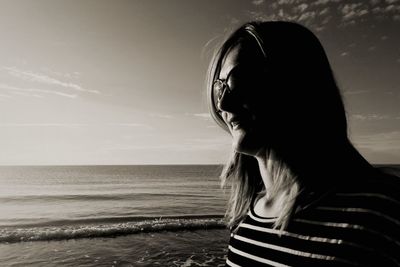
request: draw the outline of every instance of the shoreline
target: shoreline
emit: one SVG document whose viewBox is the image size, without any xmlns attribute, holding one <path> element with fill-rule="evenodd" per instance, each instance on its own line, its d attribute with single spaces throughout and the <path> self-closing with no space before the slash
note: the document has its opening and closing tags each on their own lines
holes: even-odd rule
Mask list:
<svg viewBox="0 0 400 267">
<path fill-rule="evenodd" d="M 0 253 L 2 260 L 2 266 L 31 266 L 35 267 L 50 266 L 199 266 L 224 266 L 225 256 L 227 252 L 229 233 L 228 229 L 213 229 L 209 230 L 180 231 L 176 232 L 165 231 L 153 233 L 144 233 L 115 237 L 86 238 L 55 241 L 45 241 L 23 242 L 8 244 L 0 244 Z"/>
</svg>

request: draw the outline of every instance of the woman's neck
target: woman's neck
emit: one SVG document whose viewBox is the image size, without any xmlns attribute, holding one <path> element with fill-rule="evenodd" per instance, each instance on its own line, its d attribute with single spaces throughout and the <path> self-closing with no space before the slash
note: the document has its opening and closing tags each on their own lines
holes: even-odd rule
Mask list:
<svg viewBox="0 0 400 267">
<path fill-rule="evenodd" d="M 290 170 L 284 169 L 288 167 L 272 155 L 272 158 L 267 158 L 266 153 L 260 153 L 255 158 L 257 159 L 260 174 L 266 190 L 260 195 L 255 203 L 254 210 L 255 213 L 263 217 L 279 217 L 285 210 L 288 211 L 293 207 L 299 188 L 296 179 L 292 174 Z M 275 168 L 278 168 L 276 173 L 273 173 Z M 280 166 L 271 166 L 276 163 Z M 279 170 L 282 166 L 283 169 Z"/>
<path fill-rule="evenodd" d="M 255 157 L 258 163 L 260 174 L 264 184 L 265 188 L 271 188 L 273 185 L 273 179 L 272 175 L 268 169 L 267 166 L 267 161 L 266 154 L 264 153 L 258 153 Z"/>
</svg>

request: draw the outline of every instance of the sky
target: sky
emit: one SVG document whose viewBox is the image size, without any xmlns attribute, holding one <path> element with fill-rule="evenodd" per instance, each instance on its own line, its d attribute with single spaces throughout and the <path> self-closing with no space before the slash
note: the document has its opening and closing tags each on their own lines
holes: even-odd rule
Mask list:
<svg viewBox="0 0 400 267">
<path fill-rule="evenodd" d="M 103 165 L 126 164 L 219 164 L 225 162 L 231 149 L 230 136 L 217 126 L 209 116 L 206 102 L 205 79 L 209 62 L 213 52 L 229 33 L 249 20 L 286 20 L 298 22 L 310 28 L 319 38 L 325 48 L 346 105 L 351 140 L 364 157 L 372 163 L 400 163 L 400 0 L 248 0 L 244 1 L 220 0 L 167 0 L 86 0 L 78 1 L 56 0 L 0 0 L 0 165 Z"/>
</svg>

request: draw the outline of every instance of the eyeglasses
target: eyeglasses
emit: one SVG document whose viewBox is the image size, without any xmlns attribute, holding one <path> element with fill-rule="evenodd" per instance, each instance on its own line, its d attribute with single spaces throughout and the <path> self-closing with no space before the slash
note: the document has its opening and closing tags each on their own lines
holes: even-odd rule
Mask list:
<svg viewBox="0 0 400 267">
<path fill-rule="evenodd" d="M 247 98 L 249 94 L 254 94 L 254 89 L 259 88 L 261 83 L 265 76 L 266 68 L 259 69 L 255 69 L 251 65 L 250 67 L 242 64 L 236 66 L 230 71 L 225 79 L 218 78 L 213 82 L 212 91 L 214 103 L 217 112 L 221 112 L 218 106 L 225 94 L 235 94 L 235 100 L 243 100 L 243 98 Z M 231 88 L 228 83 L 230 81 L 234 88 Z M 231 74 L 236 73 L 235 76 Z"/>
<path fill-rule="evenodd" d="M 233 91 L 232 90 L 228 84 L 229 78 L 236 68 L 235 66 L 229 73 L 226 78 L 227 79 L 219 79 L 219 78 L 214 81 L 213 84 L 212 91 L 213 89 L 213 95 L 214 103 L 216 106 L 217 111 L 220 111 L 218 107 L 218 104 L 221 100 L 225 93 L 230 93 Z"/>
<path fill-rule="evenodd" d="M 213 91 L 214 103 L 217 105 L 221 100 L 223 96 L 226 92 L 230 93 L 231 91 L 231 90 L 226 80 L 218 79 L 216 79 L 213 84 Z"/>
</svg>

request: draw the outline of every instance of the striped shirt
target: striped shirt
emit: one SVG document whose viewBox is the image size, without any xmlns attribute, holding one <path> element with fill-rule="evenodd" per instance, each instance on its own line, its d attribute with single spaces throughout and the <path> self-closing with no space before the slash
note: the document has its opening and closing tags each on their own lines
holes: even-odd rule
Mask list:
<svg viewBox="0 0 400 267">
<path fill-rule="evenodd" d="M 387 175 L 368 180 L 356 185 L 347 185 L 337 188 L 314 204 L 294 215 L 285 231 L 281 232 L 277 229 L 273 229 L 274 218 L 262 218 L 254 212 L 252 204 L 247 216 L 239 226 L 237 232 L 231 234 L 226 266 L 249 266 L 253 267 L 264 266 L 400 266 L 400 177 Z"/>
</svg>

